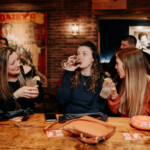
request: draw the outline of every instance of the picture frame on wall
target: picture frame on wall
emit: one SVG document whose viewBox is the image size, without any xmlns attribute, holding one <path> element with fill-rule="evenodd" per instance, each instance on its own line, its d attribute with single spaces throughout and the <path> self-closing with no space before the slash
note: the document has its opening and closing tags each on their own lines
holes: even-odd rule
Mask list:
<svg viewBox="0 0 150 150">
<path fill-rule="evenodd" d="M 20 58 L 22 64 L 25 65 L 29 65 L 35 69 L 37 74 L 40 78 L 41 83 L 42 82 L 43 87 L 47 87 L 47 13 L 45 12 L 0 12 L 0 37 L 6 38 L 8 41 L 9 47 L 11 47 L 16 50 Z"/>
<path fill-rule="evenodd" d="M 129 33 L 130 35 L 134 35 L 135 36 L 137 40 L 137 44 L 136 47 L 145 52 L 149 54 L 150 56 L 150 26 L 129 26 Z"/>
</svg>

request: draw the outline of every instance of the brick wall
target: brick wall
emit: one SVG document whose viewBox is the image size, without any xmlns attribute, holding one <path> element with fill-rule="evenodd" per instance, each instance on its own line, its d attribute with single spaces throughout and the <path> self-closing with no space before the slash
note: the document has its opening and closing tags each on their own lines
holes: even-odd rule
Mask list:
<svg viewBox="0 0 150 150">
<path fill-rule="evenodd" d="M 40 11 L 47 12 L 47 72 L 48 86 L 51 87 L 55 87 L 55 86 L 59 79 L 63 74 L 63 70 L 61 67 L 61 60 L 66 58 L 74 53 L 79 45 L 80 44 L 85 41 L 89 40 L 93 42 L 97 45 L 98 38 L 98 25 L 97 18 L 92 14 L 91 9 L 91 0 L 55 0 L 55 2 L 45 2 L 34 3 L 33 0 L 32 1 L 32 3 L 1 3 L 0 7 L 0 11 Z M 73 23 L 75 22 L 80 25 L 79 26 L 79 30 L 80 28 L 79 34 L 75 38 L 72 34 L 70 28 L 71 24 Z"/>
</svg>

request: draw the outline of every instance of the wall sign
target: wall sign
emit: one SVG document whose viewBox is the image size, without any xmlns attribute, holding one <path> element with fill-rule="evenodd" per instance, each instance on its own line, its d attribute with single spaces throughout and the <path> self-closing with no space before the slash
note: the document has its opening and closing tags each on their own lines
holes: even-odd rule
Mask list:
<svg viewBox="0 0 150 150">
<path fill-rule="evenodd" d="M 40 77 L 43 84 L 43 86 L 47 86 L 47 62 L 46 58 L 47 50 L 47 37 L 46 33 L 47 29 L 47 15 L 46 13 L 36 12 L 1 12 L 0 15 L 0 35 L 1 37 L 5 37 L 8 41 L 9 42 L 9 46 L 15 48 L 18 53 L 21 57 L 22 63 L 27 64 L 34 66 L 37 71 L 37 73 Z"/>
</svg>

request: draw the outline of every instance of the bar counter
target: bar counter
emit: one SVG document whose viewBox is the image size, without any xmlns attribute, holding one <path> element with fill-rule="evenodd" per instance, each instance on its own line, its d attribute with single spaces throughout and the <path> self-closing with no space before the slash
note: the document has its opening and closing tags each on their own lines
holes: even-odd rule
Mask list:
<svg viewBox="0 0 150 150">
<path fill-rule="evenodd" d="M 80 142 L 76 137 L 68 137 L 70 136 L 64 137 L 60 137 L 48 138 L 46 134 L 43 130 L 46 126 L 50 124 L 50 123 L 45 122 L 44 114 L 40 113 L 42 114 L 37 114 L 31 115 L 27 121 L 18 122 L 10 121 L 4 121 L 0 122 L 0 150 L 6 149 L 25 150 L 25 149 L 30 150 L 101 150 L 99 149 L 106 150 L 149 150 L 150 148 L 150 131 L 144 131 L 138 130 L 130 126 L 129 121 L 130 123 L 130 118 L 109 117 L 107 121 L 108 123 L 116 126 L 116 128 L 115 132 L 110 138 L 103 142 L 99 143 L 95 145 L 91 145 Z M 144 138 L 141 140 L 125 140 L 123 135 L 122 134 L 125 133 L 138 133 L 143 136 L 148 138 Z"/>
</svg>

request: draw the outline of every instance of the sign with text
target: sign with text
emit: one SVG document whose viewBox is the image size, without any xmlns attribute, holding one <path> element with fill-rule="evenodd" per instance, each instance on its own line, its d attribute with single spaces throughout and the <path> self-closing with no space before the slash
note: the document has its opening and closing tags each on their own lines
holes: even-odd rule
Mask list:
<svg viewBox="0 0 150 150">
<path fill-rule="evenodd" d="M 47 33 L 46 35 L 47 27 L 47 15 L 46 13 L 36 12 L 1 12 L 0 15 L 0 36 L 5 38 L 8 40 L 9 46 L 15 49 L 19 55 L 23 64 L 27 64 L 33 66 L 36 70 L 38 76 L 40 76 L 43 86 L 47 86 L 47 65 L 46 67 L 47 62 L 46 58 L 47 50 Z"/>
</svg>

